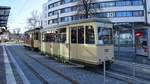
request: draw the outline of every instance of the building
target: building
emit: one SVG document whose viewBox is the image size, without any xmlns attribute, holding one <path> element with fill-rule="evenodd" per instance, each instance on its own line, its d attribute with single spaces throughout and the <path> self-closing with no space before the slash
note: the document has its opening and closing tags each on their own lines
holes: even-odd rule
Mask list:
<svg viewBox="0 0 150 84">
<path fill-rule="evenodd" d="M 148 44 L 150 41 L 150 36 L 148 32 L 150 32 L 149 26 L 150 22 L 150 0 L 93 0 L 91 1 L 95 1 L 91 4 L 94 10 L 93 15 L 88 18 L 103 18 L 108 19 L 112 22 L 113 22 L 116 27 L 114 28 L 118 29 L 123 32 L 120 33 L 119 36 L 120 43 L 124 45 L 128 45 L 131 46 L 136 43 L 137 52 L 140 52 L 136 54 L 147 56 L 149 55 L 149 59 L 150 57 L 150 44 Z M 84 19 L 85 18 L 83 15 L 77 16 L 78 10 L 78 5 L 80 0 L 48 0 L 47 3 L 43 4 L 43 28 L 48 28 L 53 25 L 64 24 L 62 23 L 70 22 L 76 20 Z M 116 40 L 116 45 L 118 41 Z M 136 38 L 131 38 L 134 37 Z"/>
<path fill-rule="evenodd" d="M 137 23 L 142 22 L 146 22 L 144 21 L 150 22 L 150 19 L 148 17 L 150 17 L 148 11 L 150 8 L 148 4 L 150 1 L 148 0 L 146 0 L 146 2 L 145 4 L 143 0 L 95 0 L 95 2 L 93 4 L 96 11 L 94 17 L 101 18 L 107 18 L 111 20 L 112 22 L 117 23 L 124 23 L 135 22 Z M 44 27 L 49 27 L 47 26 L 55 25 L 59 22 L 60 24 L 66 22 L 72 22 L 70 21 L 81 19 L 85 17 L 76 17 L 77 13 L 77 9 L 78 1 L 80 0 L 48 0 L 48 2 L 43 5 L 44 19 Z M 149 19 L 146 19 L 146 18 L 147 17 Z M 146 3 L 146 8 L 145 6 Z M 59 20 L 58 18 L 59 16 Z"/>
<path fill-rule="evenodd" d="M 5 40 L 5 41 L 9 40 L 9 35 L 10 33 L 7 29 L 7 24 L 10 11 L 11 8 L 6 6 L 0 6 L 0 41 Z"/>
</svg>

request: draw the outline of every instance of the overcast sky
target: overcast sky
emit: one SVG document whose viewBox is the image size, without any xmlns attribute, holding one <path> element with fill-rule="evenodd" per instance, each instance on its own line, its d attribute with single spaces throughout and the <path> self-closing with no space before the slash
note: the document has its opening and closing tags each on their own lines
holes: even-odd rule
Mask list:
<svg viewBox="0 0 150 84">
<path fill-rule="evenodd" d="M 10 31 L 14 31 L 12 30 L 16 28 L 21 28 L 21 29 L 22 34 L 25 30 L 25 29 L 27 18 L 31 16 L 31 12 L 34 10 L 37 10 L 40 14 L 42 10 L 42 5 L 46 2 L 48 1 L 46 0 L 0 0 L 0 6 L 10 6 L 11 8 L 11 10 L 8 23 L 8 29 L 10 29 Z"/>
</svg>

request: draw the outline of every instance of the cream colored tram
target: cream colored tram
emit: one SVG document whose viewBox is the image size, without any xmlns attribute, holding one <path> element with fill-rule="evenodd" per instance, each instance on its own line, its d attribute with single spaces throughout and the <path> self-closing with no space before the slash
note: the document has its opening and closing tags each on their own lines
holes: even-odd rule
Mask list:
<svg viewBox="0 0 150 84">
<path fill-rule="evenodd" d="M 26 46 L 33 49 L 38 50 L 40 50 L 41 46 L 41 42 L 40 44 L 41 40 L 41 37 L 40 39 L 41 35 L 40 32 L 40 28 L 36 28 L 25 32 L 25 46 Z"/>
<path fill-rule="evenodd" d="M 95 65 L 101 65 L 105 59 L 107 61 L 105 62 L 111 63 L 113 62 L 114 54 L 114 48 L 112 38 L 113 38 L 112 34 L 113 24 L 110 22 L 106 20 L 96 19 L 90 19 L 86 20 L 82 20 L 59 25 L 44 29 L 41 30 L 42 34 L 41 51 L 50 55 L 50 56 L 57 57 L 61 59 L 69 60 L 70 61 L 74 61 L 79 63 Z"/>
</svg>

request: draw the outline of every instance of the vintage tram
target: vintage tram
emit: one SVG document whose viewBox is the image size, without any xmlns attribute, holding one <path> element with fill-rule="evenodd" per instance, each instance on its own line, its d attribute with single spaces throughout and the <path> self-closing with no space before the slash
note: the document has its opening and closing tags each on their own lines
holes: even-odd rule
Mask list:
<svg viewBox="0 0 150 84">
<path fill-rule="evenodd" d="M 41 48 L 41 52 L 49 54 L 51 56 L 59 58 L 65 60 L 69 61 L 73 61 L 84 64 L 93 65 L 101 65 L 105 61 L 109 64 L 113 62 L 114 60 L 114 55 L 113 36 L 113 32 L 112 34 L 113 29 L 113 25 L 110 21 L 102 19 L 85 19 L 87 20 L 83 20 L 66 23 L 58 25 L 52 26 L 48 28 L 41 29 L 41 44 L 40 42 Z M 35 44 L 36 46 L 38 45 L 36 44 Z"/>
<path fill-rule="evenodd" d="M 40 29 L 42 28 L 36 28 L 25 32 L 25 36 L 24 40 L 25 44 L 24 46 L 30 48 L 34 50 L 40 50 L 41 46 L 41 36 Z"/>
</svg>

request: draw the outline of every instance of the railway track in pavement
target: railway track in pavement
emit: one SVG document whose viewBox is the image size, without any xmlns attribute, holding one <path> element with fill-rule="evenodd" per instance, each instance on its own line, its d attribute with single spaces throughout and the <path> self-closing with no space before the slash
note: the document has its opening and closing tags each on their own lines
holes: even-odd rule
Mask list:
<svg viewBox="0 0 150 84">
<path fill-rule="evenodd" d="M 128 73 L 124 73 L 120 71 L 116 71 L 111 69 L 107 70 L 106 71 L 106 76 L 118 79 L 119 80 L 121 80 L 127 82 L 129 84 L 150 84 L 150 81 L 142 77 L 137 76 L 133 77 L 133 75 Z M 91 68 L 85 68 L 85 70 L 93 72 L 99 74 L 103 75 L 104 73 L 103 74 L 103 69 L 101 68 L 102 69 L 98 68 L 93 68 L 95 69 Z"/>
<path fill-rule="evenodd" d="M 77 83 L 80 82 L 79 83 L 84 84 L 91 84 L 94 82 L 90 83 L 86 83 L 84 82 L 85 83 L 80 83 L 84 81 L 83 80 L 88 81 L 87 80 L 88 78 L 88 75 L 86 80 L 85 79 L 85 78 L 82 79 L 82 80 L 78 80 L 80 79 L 80 74 L 82 78 L 82 76 L 85 77 L 86 77 L 87 74 L 85 73 L 92 73 L 93 74 L 94 73 L 96 75 L 97 74 L 97 77 L 91 80 L 94 80 L 98 81 L 96 80 L 97 78 L 101 80 L 101 83 L 103 79 L 102 75 L 104 74 L 100 73 L 98 73 L 92 72 L 94 71 L 89 71 L 85 69 L 77 67 L 73 67 L 73 68 L 69 73 L 67 70 L 67 74 L 65 70 L 64 72 L 63 69 L 62 69 L 64 67 L 65 67 L 67 66 L 62 66 L 63 65 L 62 62 L 60 66 L 59 65 L 57 66 L 58 63 L 54 62 L 56 63 L 52 62 L 48 63 L 45 59 L 45 62 L 44 59 L 43 60 L 39 58 L 47 58 L 46 59 L 48 58 L 46 57 L 44 57 L 40 55 L 37 55 L 37 53 L 33 52 L 32 53 L 36 54 L 34 55 L 30 53 L 32 52 L 30 51 L 26 51 L 25 48 L 23 52 L 25 53 L 21 53 L 28 57 L 29 55 L 30 57 L 28 58 L 33 59 L 40 63 L 41 64 L 47 65 L 46 66 L 51 68 L 60 72 L 64 75 L 70 78 L 71 76 L 71 79 L 74 79 L 78 81 Z M 108 76 L 109 78 L 114 79 L 119 81 L 123 81 L 120 83 L 112 83 L 110 81 L 109 79 L 106 80 L 109 80 L 109 83 L 108 84 L 110 83 L 110 84 L 126 84 L 127 82 L 127 81 L 119 79 L 115 78 L 117 77 Z M 16 47 L 11 48 L 15 50 L 18 48 L 20 48 L 18 50 L 24 49 L 20 47 L 22 46 L 18 46 Z M 74 77 L 73 74 L 74 76 L 76 72 L 76 76 L 79 78 Z M 101 76 L 101 79 L 98 77 Z M 93 76 L 91 74 L 91 77 L 90 78 Z M 69 64 L 68 68 L 70 66 Z M 56 60 L 51 60 L 54 61 Z M 72 64 L 71 67 L 73 66 Z M 58 67 L 60 68 L 58 68 L 56 67 Z M 88 79 L 90 80 L 92 79 Z M 62 67 L 62 68 L 61 67 L 60 69 L 61 66 Z M 123 82 L 125 83 L 122 83 Z"/>
<path fill-rule="evenodd" d="M 29 57 L 28 60 L 29 58 L 35 61 L 36 63 L 37 61 L 37 64 L 44 66 L 47 70 L 56 74 L 65 80 L 69 81 L 70 83 L 68 84 L 79 84 L 77 81 L 69 77 L 62 73 L 57 70 L 53 69 L 55 68 L 50 67 L 47 65 L 41 62 L 35 58 L 26 53 L 23 53 L 27 56 L 25 57 Z M 38 69 L 35 69 L 32 65 L 27 62 L 28 61 L 23 58 L 20 58 L 23 62 L 34 74 L 38 79 L 39 77 L 40 82 L 41 80 L 43 84 L 50 84 L 48 83 L 52 82 L 47 79 L 45 79 L 45 77 L 40 74 L 37 70 Z M 15 53 L 17 52 L 15 51 L 14 51 L 10 48 L 11 49 L 7 49 Z"/>
</svg>

